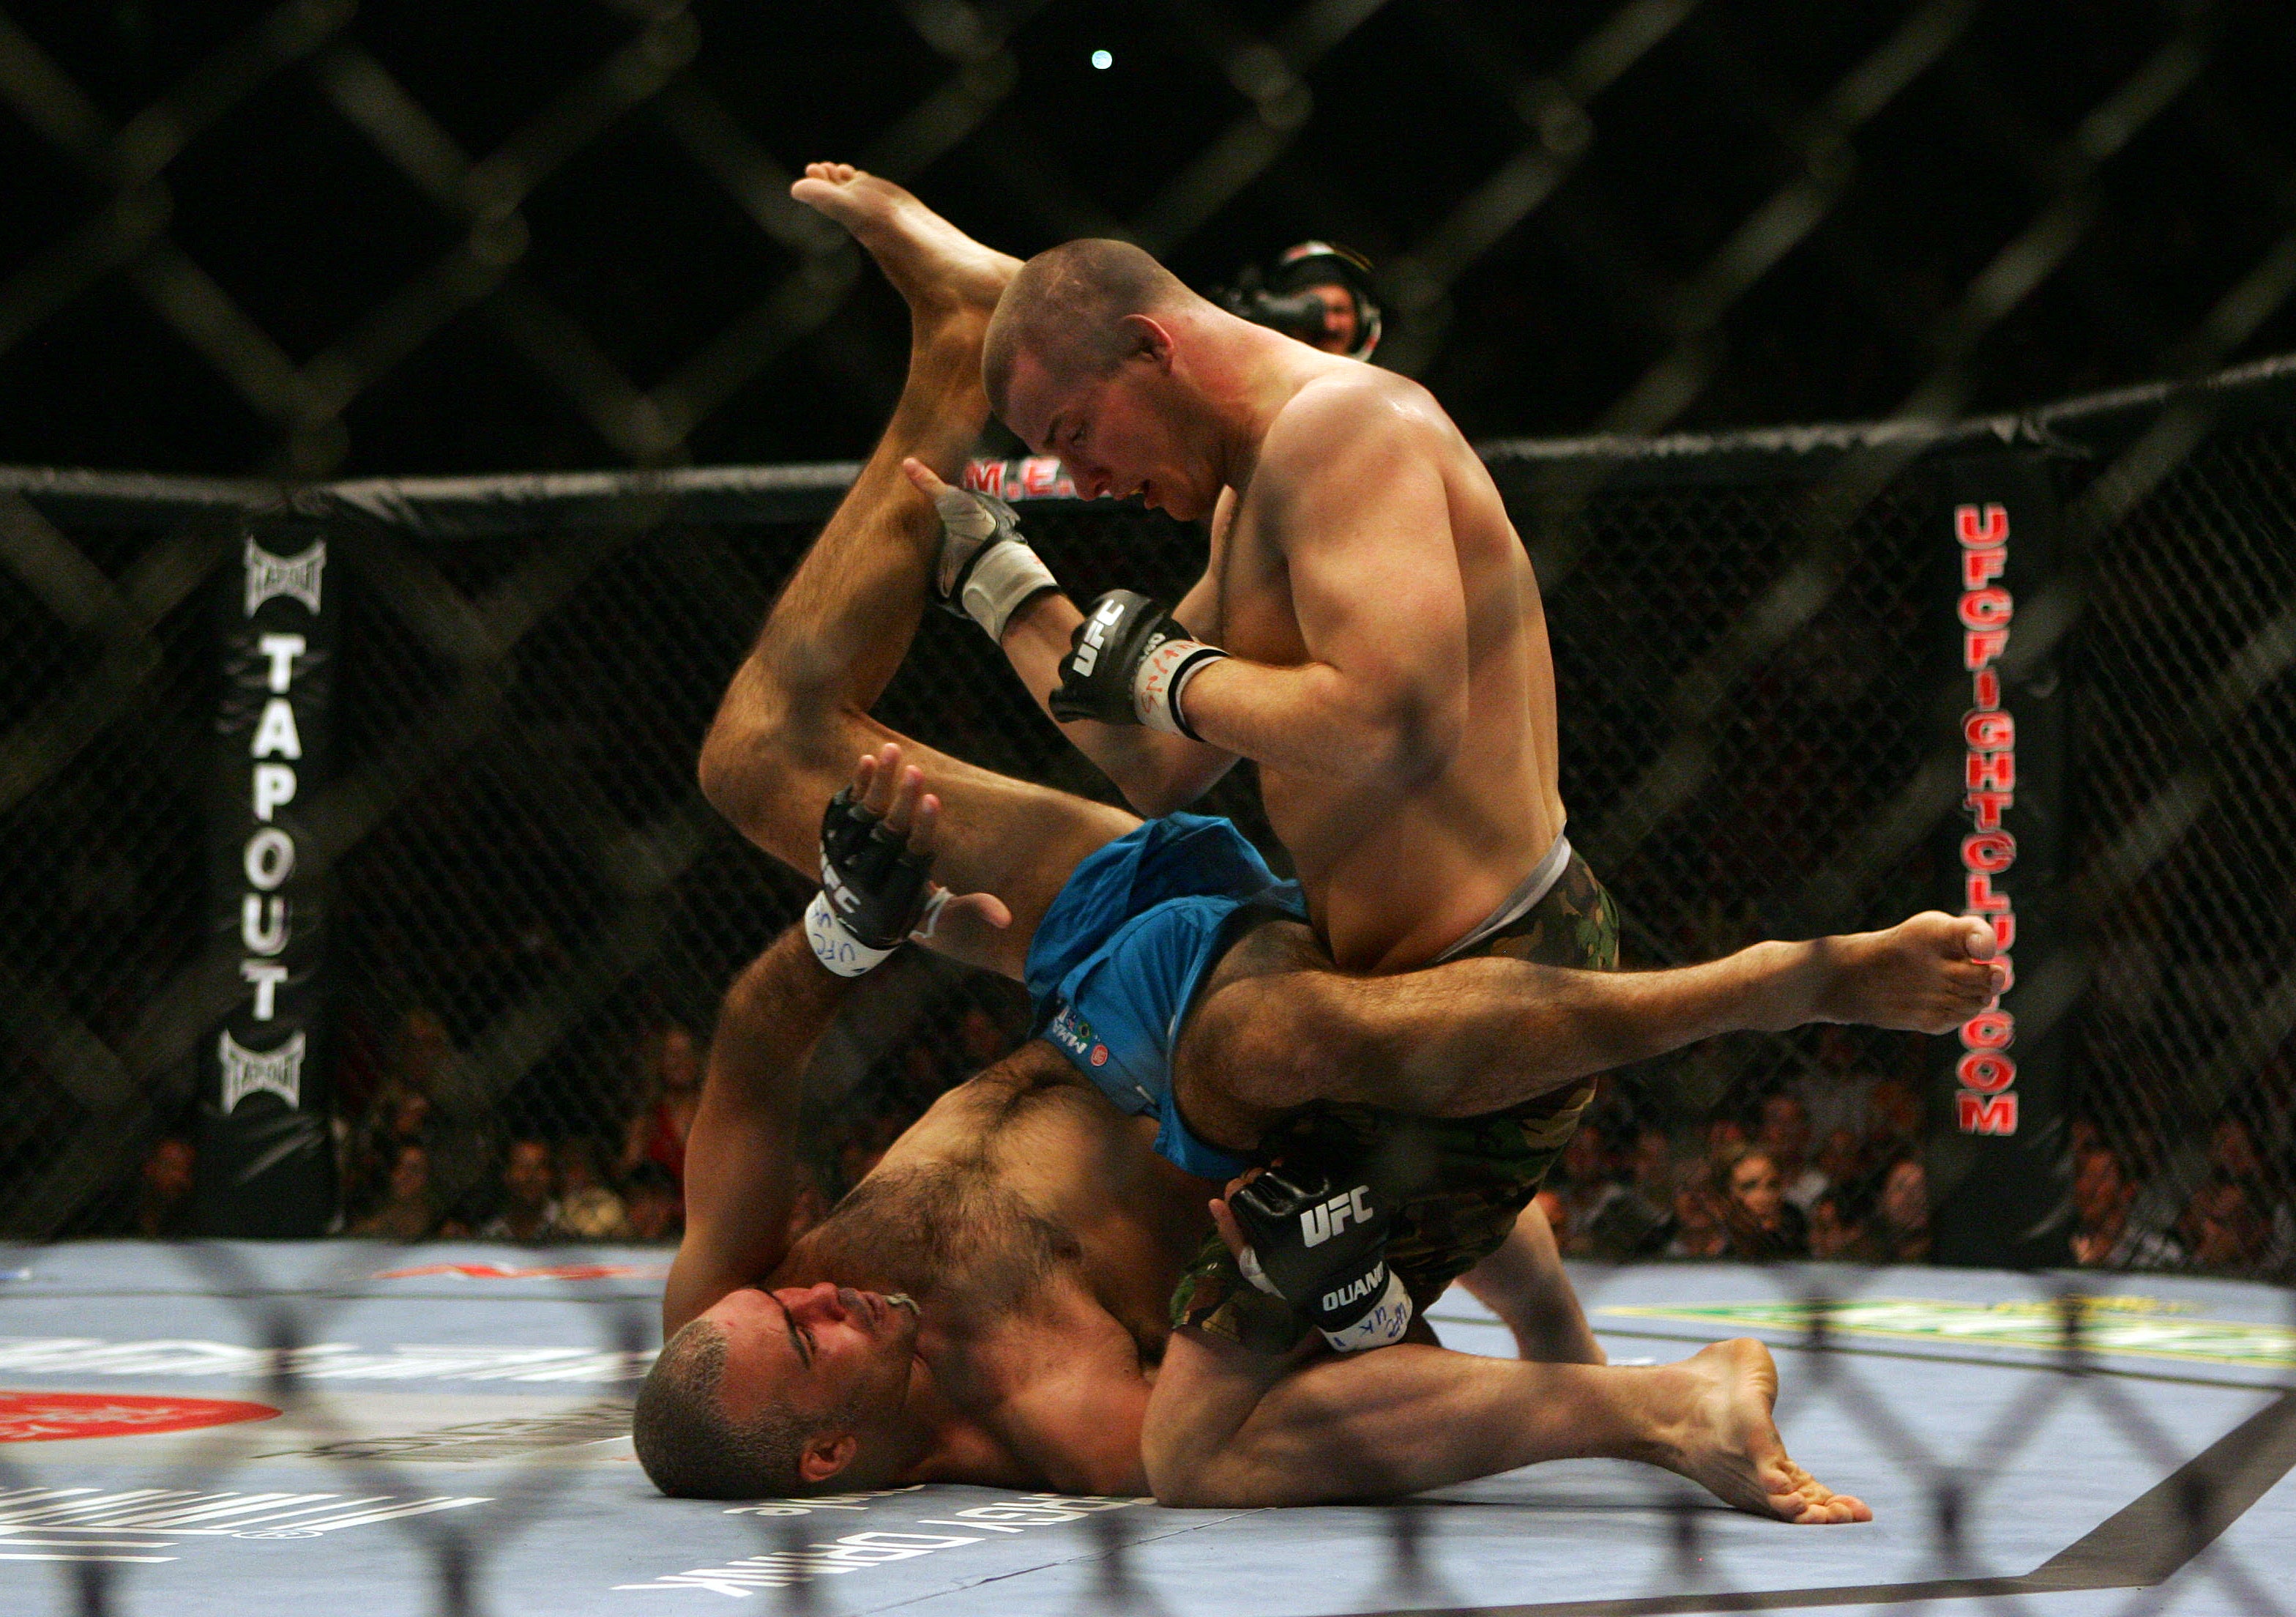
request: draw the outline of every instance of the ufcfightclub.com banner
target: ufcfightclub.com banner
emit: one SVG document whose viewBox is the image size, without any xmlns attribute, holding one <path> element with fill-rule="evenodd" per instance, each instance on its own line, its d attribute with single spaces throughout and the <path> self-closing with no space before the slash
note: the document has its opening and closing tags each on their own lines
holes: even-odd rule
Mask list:
<svg viewBox="0 0 2296 1617">
<path fill-rule="evenodd" d="M 1952 640 L 1963 702 L 1956 740 L 1963 762 L 1946 907 L 1988 922 L 2011 978 L 2005 994 L 1945 1041 L 1944 1113 L 1933 1133 L 1930 1165 L 1934 1252 L 1939 1261 L 2021 1268 L 2070 1261 L 2068 1018 L 2045 1029 L 2019 1026 L 2030 989 L 2070 946 L 2061 909 L 2069 772 L 2067 695 L 2054 656 L 2035 661 L 2013 657 L 2019 601 L 2033 601 L 2055 564 L 2060 516 L 2046 461 L 2035 454 L 1996 454 L 1948 461 L 1939 465 L 1942 497 L 1933 519 L 1953 568 Z"/>
</svg>

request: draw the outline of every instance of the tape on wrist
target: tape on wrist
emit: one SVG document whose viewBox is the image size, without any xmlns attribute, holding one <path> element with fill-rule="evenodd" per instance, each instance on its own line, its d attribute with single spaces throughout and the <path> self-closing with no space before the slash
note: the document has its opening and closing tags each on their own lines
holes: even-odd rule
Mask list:
<svg viewBox="0 0 2296 1617">
<path fill-rule="evenodd" d="M 1280 1296 L 1278 1290 L 1267 1276 L 1253 1247 L 1246 1246 L 1238 1253 L 1238 1267 L 1244 1278 L 1257 1289 L 1271 1296 Z"/>
<path fill-rule="evenodd" d="M 1203 668 L 1229 655 L 1220 649 L 1192 640 L 1177 638 L 1161 643 L 1143 661 L 1134 681 L 1135 714 L 1144 726 L 1201 742 L 1204 739 L 1187 723 L 1182 704 L 1185 687 Z"/>
<path fill-rule="evenodd" d="M 832 973 L 845 977 L 859 977 L 881 964 L 895 951 L 890 948 L 876 948 L 858 941 L 838 917 L 825 892 L 817 892 L 804 914 L 808 940 L 818 961 Z"/>
<path fill-rule="evenodd" d="M 1341 1332 L 1323 1331 L 1324 1337 L 1334 1350 L 1346 1354 L 1393 1344 L 1404 1339 L 1414 1309 L 1408 1292 L 1392 1268 L 1387 1269 L 1387 1284 L 1376 1305 L 1356 1324 Z"/>
<path fill-rule="evenodd" d="M 978 556 L 960 583 L 956 597 L 967 615 L 999 643 L 1013 613 L 1038 595 L 1059 587 L 1044 561 L 1027 544 L 1013 540 L 994 542 Z"/>
</svg>

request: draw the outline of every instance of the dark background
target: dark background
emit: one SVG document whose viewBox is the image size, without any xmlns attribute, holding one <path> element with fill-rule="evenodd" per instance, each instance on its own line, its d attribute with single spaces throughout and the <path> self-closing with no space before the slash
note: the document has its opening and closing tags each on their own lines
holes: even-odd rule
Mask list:
<svg viewBox="0 0 2296 1617">
<path fill-rule="evenodd" d="M 1133 234 L 1202 286 L 1308 234 L 1346 241 L 1381 262 L 1391 318 L 1385 359 L 1423 378 L 1476 439 L 2008 408 L 2189 366 L 2202 324 L 2296 218 L 2296 20 L 2284 4 L 1511 4 L 1490 0 L 1054 0 L 1025 4 L 425 3 L 265 4 L 11 0 L 0 11 L 0 461 L 195 472 L 333 476 L 851 457 L 866 447 L 897 383 L 904 326 L 891 294 L 784 191 L 805 160 L 833 156 L 893 174 L 984 240 L 1023 254 L 1078 234 Z M 2296 348 L 2296 316 L 2282 307 L 2210 359 Z"/>
<path fill-rule="evenodd" d="M 1911 451 L 1829 459 L 1824 433 L 1693 454 L 1620 441 L 1668 431 L 2004 411 L 2296 349 L 2296 12 L 2269 4 L 1511 4 L 1505 0 L 831 4 L 291 0 L 266 5 L 0 2 L 0 464 L 298 480 L 833 459 L 862 453 L 894 398 L 907 335 L 899 303 L 840 232 L 786 197 L 805 160 L 842 157 L 902 181 L 992 244 L 1025 252 L 1079 234 L 1128 234 L 1206 286 L 1312 234 L 1376 259 L 1390 328 L 1379 360 L 1423 378 L 1492 457 L 1539 573 L 1556 656 L 1572 834 L 1621 899 L 1636 964 L 1704 958 L 1754 940 L 1886 923 L 1947 891 L 1930 835 L 1956 812 L 1963 681 L 1938 689 L 1935 513 Z M 395 1142 L 428 1141 L 441 1209 L 478 1227 L 513 1134 L 618 1151 L 664 1089 L 672 1033 L 703 1034 L 726 978 L 796 912 L 808 889 L 742 841 L 698 799 L 692 760 L 726 677 L 829 500 L 772 512 L 592 525 L 546 498 L 481 541 L 400 522 L 348 529 L 335 777 L 308 800 L 329 833 L 335 1100 L 350 1219 L 378 1203 Z M 2076 757 L 2068 898 L 2093 941 L 2052 1002 L 2079 1038 L 2074 1151 L 2120 1176 L 2092 1199 L 2147 1239 L 2200 1230 L 2209 1197 L 2242 1192 L 2241 1238 L 2191 1262 L 2252 1270 L 2296 1261 L 2296 427 L 2284 374 L 2236 422 L 2200 392 L 2038 422 L 2068 514 L 2065 576 L 2019 609 L 2066 658 Z M 236 934 L 201 907 L 216 702 L 212 596 L 235 541 L 181 488 L 106 507 L 15 475 L 0 517 L 0 1230 L 168 1229 L 149 1170 L 195 1112 L 196 1048 L 240 989 Z M 1923 1040 L 1832 1030 L 1715 1041 L 1611 1088 L 1610 1147 L 1658 1127 L 1701 1169 L 1711 1120 L 1748 1126 L 1782 1087 L 1935 1088 Z M 914 964 L 816 1137 L 824 1189 L 849 1181 L 916 1108 L 1019 1030 L 1012 992 Z M 886 717 L 982 762 L 1086 792 L 1106 789 L 1023 701 L 977 632 L 932 613 Z M 1029 531 L 1076 588 L 1183 587 L 1201 538 L 1134 508 L 1047 503 Z M 1256 825 L 1253 784 L 1239 770 L 1210 805 Z M 1594 1150 L 1565 1177 L 1590 1194 L 1625 1169 Z M 1893 1122 L 1874 1137 L 1876 1167 L 1913 1144 Z M 2108 1240 L 2112 1265 L 2185 1260 Z M 1567 455 L 1533 439 L 1613 434 Z"/>
</svg>

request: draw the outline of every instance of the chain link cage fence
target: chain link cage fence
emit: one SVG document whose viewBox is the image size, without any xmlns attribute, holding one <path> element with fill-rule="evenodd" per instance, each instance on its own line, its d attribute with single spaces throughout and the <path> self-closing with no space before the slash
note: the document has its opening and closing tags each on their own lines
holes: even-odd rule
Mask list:
<svg viewBox="0 0 2296 1617">
<path fill-rule="evenodd" d="M 0 387 L 9 459 L 257 478 L 9 472 L 0 513 L 0 1229 L 14 1239 L 186 1232 L 181 1184 L 202 1044 L 247 987 L 213 906 L 218 607 L 249 510 L 291 491 L 327 521 L 340 597 L 329 769 L 303 809 L 324 892 L 342 1221 L 391 1239 L 498 1227 L 504 1168 L 524 1140 L 623 1203 L 596 1233 L 674 1229 L 664 1145 L 722 985 L 806 896 L 700 802 L 693 752 L 726 676 L 846 471 L 650 474 L 692 463 L 822 463 L 873 432 L 899 378 L 900 312 L 842 236 L 785 199 L 793 161 L 850 154 L 1016 249 L 1088 233 L 1138 239 L 1203 285 L 1300 236 L 1338 236 L 1375 259 L 1390 332 L 1380 361 L 1423 379 L 1482 441 L 1541 576 L 1555 650 L 1574 833 L 1622 899 L 1635 962 L 1692 959 L 1751 939 L 1882 923 L 1948 891 L 1964 760 L 1930 628 L 1938 464 L 1972 445 L 2032 452 L 2064 509 L 2060 564 L 2021 611 L 2015 663 L 2061 670 L 2069 717 L 2061 904 L 2077 932 L 2023 1017 L 2071 1041 L 2073 1190 L 2098 1264 L 2280 1276 L 2294 1245 L 2291 796 L 2296 570 L 2288 370 L 2227 363 L 2296 347 L 2296 199 L 2285 10 L 2187 1 L 2115 11 L 1953 1 L 1761 13 L 1676 0 L 1513 8 L 1465 0 L 1229 0 L 1142 8 L 1119 55 L 1134 98 L 1114 110 L 1072 71 L 1112 20 L 1072 0 L 849 8 L 796 51 L 780 10 L 673 0 L 458 8 L 452 27 L 388 2 L 0 7 L 0 152 L 25 184 L 0 270 Z M 2033 1305 L 2058 1343 L 2040 1401 L 2096 1404 L 2167 1478 L 2116 1518 L 2137 1558 L 2077 1546 L 2031 1573 L 2002 1576 L 1964 1549 L 1987 1474 L 2042 1426 L 2030 1405 L 1961 1456 L 1929 1444 L 1837 1343 L 1841 1298 L 1792 1291 L 1816 1383 L 1922 1481 L 1948 1598 L 2158 1585 L 2247 1506 L 2276 1435 L 2253 1421 L 2195 1458 L 2097 1365 L 2099 1309 L 2040 1276 Z M 1718 1120 L 1759 1135 L 1788 1092 L 1846 1126 L 1869 1200 L 1939 1082 L 1912 1040 L 1831 1031 L 1716 1044 L 1612 1081 L 1564 1194 L 1628 1179 L 1642 1140 L 1697 1162 Z M 915 1108 L 1016 1037 L 1022 1010 L 1005 986 L 908 960 L 823 1062 L 808 1170 L 832 1198 Z M 965 627 L 930 618 L 885 718 L 980 762 L 1091 794 L 1102 790 Z M 1074 590 L 1185 584 L 1197 541 L 1143 513 L 1044 501 L 1030 532 Z M 300 1399 L 332 1303 L 288 1304 L 232 1248 L 187 1244 L 187 1274 L 244 1306 L 278 1402 Z M 481 1536 L 433 1502 L 394 1525 L 460 1612 L 512 1526 L 547 1515 L 563 1476 L 533 1466 Z M 1671 1583 L 1619 1611 L 1730 1607 L 1681 1511 Z M 1405 1510 L 1388 1518 L 1387 1604 L 1444 1605 Z M 633 1306 L 600 1311 L 594 1379 L 622 1392 L 653 1323 Z M 348 1436 L 330 1457 L 358 1494 L 422 1501 L 428 1482 Z M 648 476 L 313 486 L 321 479 L 605 464 Z M 2280 1610 L 2267 1577 L 2220 1555 L 2205 1569 L 2226 1605 Z M 1154 1608 L 1111 1532 L 1095 1609 Z M 2173 383 L 1952 429 L 1934 423 L 2161 375 Z M 1850 417 L 1882 424 L 1653 439 L 1673 428 Z M 1210 803 L 1265 837 L 1249 782 L 1232 779 Z M 112 1610 L 105 1565 L 70 1568 L 81 1610 Z M 760 1557 L 803 1557 L 800 1531 L 761 1519 Z M 1595 427 L 1598 440 L 1490 442 Z M 171 1485 L 221 1485 L 196 1457 Z"/>
<path fill-rule="evenodd" d="M 2287 804 L 2291 571 L 2289 365 L 2274 364 L 2194 388 L 2091 401 L 1906 439 L 1869 429 L 1493 446 L 1488 451 L 1546 582 L 1576 839 L 1621 898 L 1633 958 L 1650 965 L 1712 957 L 1758 940 L 1884 925 L 1953 890 L 1937 833 L 1961 800 L 1952 693 L 1939 684 L 1934 464 L 1977 442 L 2039 445 L 2080 538 L 2056 589 L 2078 742 L 2065 792 L 2078 850 L 2065 882 L 2082 940 L 2049 1004 L 2078 1038 L 2077 1150 L 2108 1159 L 2136 1227 L 2112 1260 L 2264 1273 L 2285 1260 L 2292 1005 Z M 726 678 L 850 470 L 836 466 L 644 478 L 340 486 L 301 497 L 329 522 L 345 613 L 333 654 L 332 767 L 307 804 L 306 866 L 326 873 L 335 1110 L 345 1227 L 382 1216 L 398 1150 L 424 1146 L 431 1232 L 488 1228 L 512 1143 L 542 1141 L 577 1184 L 605 1186 L 663 1164 L 724 984 L 798 913 L 810 889 L 736 838 L 699 800 L 693 760 Z M 13 570 L 6 940 L 17 1079 L 0 1113 L 6 1226 L 37 1237 L 135 1228 L 154 1148 L 193 1115 L 197 1048 L 234 994 L 243 940 L 216 933 L 206 877 L 217 689 L 215 593 L 237 587 L 231 490 L 94 476 L 17 478 L 6 508 Z M 1626 1176 L 1633 1140 L 1653 1131 L 1692 1162 L 1717 1119 L 1759 1135 L 1771 1096 L 1856 1107 L 1833 1177 L 1856 1181 L 1915 1141 L 1932 1086 L 1922 1039 L 1832 1029 L 1721 1039 L 1612 1081 L 1574 1172 L 1583 1191 Z M 939 1092 L 1011 1047 L 1027 1026 L 1017 989 L 921 959 L 906 966 L 824 1075 L 813 1170 L 830 1200 Z M 976 633 L 932 613 L 880 712 L 894 727 L 998 770 L 1111 799 Z M 1177 597 L 1201 565 L 1201 538 L 1150 513 L 1069 499 L 1024 501 L 1034 541 L 1081 596 L 1125 581 Z M 2193 450 L 2137 497 L 2111 492 L 2157 425 L 2187 406 L 2212 412 Z M 1242 774 L 1213 796 L 1281 858 Z M 1841 521 L 1828 502 L 1881 455 L 1888 477 Z"/>
<path fill-rule="evenodd" d="M 2023 620 L 2054 640 L 2078 717 L 2069 879 L 2083 935 L 2054 1008 L 2080 1042 L 2074 1141 L 2127 1175 L 2106 1265 L 2272 1273 L 2276 1222 L 2210 1200 L 2226 1183 L 2269 1210 L 2287 1202 L 2290 806 L 2278 780 L 2296 711 L 2296 521 L 2285 471 L 2296 442 L 2296 363 L 2274 362 L 2211 379 L 1942 430 L 1812 429 L 1719 438 L 1499 444 L 1486 449 L 1543 578 L 1559 676 L 1575 833 L 1616 889 L 1640 964 L 1701 958 L 1763 936 L 1882 923 L 1946 891 L 1962 759 L 1936 630 L 1938 465 L 1974 446 L 2022 445 L 2042 456 L 2066 508 L 2070 557 Z M 656 1119 L 676 1104 L 725 982 L 800 910 L 810 887 L 741 841 L 699 799 L 693 759 L 726 677 L 852 469 L 824 466 L 651 476 L 342 484 L 298 497 L 330 536 L 344 612 L 332 649 L 332 766 L 304 811 L 306 857 L 325 869 L 344 1224 L 391 1240 L 459 1232 L 567 1238 L 493 1222 L 520 1141 L 627 1200 L 617 1237 L 669 1233 L 640 1227 Z M 5 499 L 12 619 L 4 948 L 12 990 L 4 1217 L 15 1237 L 182 1230 L 154 1220 L 153 1156 L 194 1106 L 194 1051 L 243 984 L 202 895 L 221 685 L 214 626 L 237 611 L 244 511 L 268 491 L 141 478 L 14 474 Z M 1937 1516 L 1940 1597 L 2158 1584 L 2268 1488 L 2284 1436 L 2261 1416 L 2198 1457 L 2096 1365 L 2116 1316 L 2041 1275 L 2024 1331 L 2056 1350 L 2046 1398 L 2095 1402 L 2169 1477 L 2114 1520 L 2150 1558 L 2077 1546 L 2033 1572 L 2003 1573 L 1957 1536 L 2020 1439 L 2005 1428 L 1961 1456 L 1925 1441 L 1866 1367 L 1829 1347 L 1860 1317 L 1855 1271 L 1833 1270 L 1826 1291 L 1781 1296 L 1818 1397 L 1891 1442 Z M 870 1001 L 815 1074 L 808 1165 L 825 1203 L 939 1090 L 1012 1045 L 1025 1024 L 1013 988 L 914 958 Z M 1726 1040 L 1611 1079 L 1598 1128 L 1666 1135 L 1693 1157 L 1717 1115 L 1762 1131 L 1764 1099 L 1800 1085 L 1931 1085 L 1911 1038 L 1836 1033 Z M 893 726 L 996 768 L 1106 796 L 972 627 L 931 612 L 879 712 Z M 1201 561 L 1201 536 L 1136 509 L 1047 498 L 1023 504 L 1030 536 L 1071 588 L 1182 589 Z M 388 1450 L 347 1430 L 324 1454 L 381 1511 L 430 1512 L 398 1530 L 463 1610 L 501 1537 L 479 1538 Z M 305 1357 L 339 1293 L 283 1300 L 232 1246 L 182 1247 L 201 1282 L 262 1309 L 272 1399 L 307 1410 L 347 1363 Z M 613 1383 L 643 1367 L 651 1319 L 635 1297 L 599 1310 L 596 1350 L 549 1371 Z M 1702 1523 L 1677 1510 L 1677 1578 L 1631 1610 L 1699 1610 L 1738 1597 L 1702 1561 Z M 1407 1510 L 1383 1516 L 1383 1599 L 1440 1600 Z M 817 1544 L 770 1523 L 739 1574 L 800 1599 Z M 504 1522 L 548 1519 L 565 1474 L 543 1463 L 520 1470 Z M 1095 1609 L 1153 1608 L 1111 1529 Z M 2249 1610 L 2277 1609 L 2248 1568 L 2219 1554 L 2209 1574 Z M 1268 841 L 1248 781 L 1230 780 L 1213 801 Z M 83 1610 L 106 1611 L 114 1574 L 99 1560 L 76 1569 Z M 407 1145 L 423 1148 L 425 1212 L 404 1225 Z M 1633 1170 L 1587 1153 L 1567 1194 Z M 198 1472 L 185 1509 L 241 1509 Z M 581 1432 L 620 1419 L 611 1385 Z M 1594 1268 L 1583 1286 L 1591 1307 L 1620 1273 Z"/>
</svg>

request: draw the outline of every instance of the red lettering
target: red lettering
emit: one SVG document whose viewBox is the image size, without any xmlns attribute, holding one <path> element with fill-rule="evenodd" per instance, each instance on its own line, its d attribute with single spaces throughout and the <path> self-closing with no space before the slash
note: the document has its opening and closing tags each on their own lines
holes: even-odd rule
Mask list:
<svg viewBox="0 0 2296 1617">
<path fill-rule="evenodd" d="M 1955 517 L 1956 536 L 1961 545 L 1969 548 L 2005 546 L 2010 534 L 2008 513 L 2003 505 L 1988 505 L 1983 508 L 1981 528 L 1979 507 L 1972 505 L 1956 507 Z"/>
<path fill-rule="evenodd" d="M 1961 1057 L 1956 1070 L 1960 1082 L 1968 1089 L 1984 1094 L 1994 1094 L 2008 1089 L 2014 1082 L 2016 1072 L 2014 1061 L 2005 1055 L 1988 1052 L 1972 1052 Z"/>
<path fill-rule="evenodd" d="M 1965 911 L 1972 915 L 1989 915 L 2006 911 L 2012 907 L 2008 894 L 1997 892 L 1993 890 L 1991 875 L 1980 873 L 1972 873 L 1965 875 Z"/>
<path fill-rule="evenodd" d="M 1957 1125 L 1960 1132 L 1990 1135 L 2014 1135 L 2018 1127 L 2018 1103 L 2014 1093 L 1988 1096 L 1963 1092 L 1957 1096 Z"/>
<path fill-rule="evenodd" d="M 1973 682 L 1973 703 L 1978 710 L 1987 711 L 1997 710 L 2001 705 L 1998 671 L 1988 669 L 1976 673 Z"/>
<path fill-rule="evenodd" d="M 2010 1013 L 1997 1009 L 1989 1009 L 1980 1013 L 1964 1023 L 1960 1030 L 1960 1038 L 1965 1047 L 1972 1051 L 1998 1051 L 2007 1049 L 2014 1041 L 2014 1018 Z M 1981 1088 L 1987 1087 L 1980 1084 L 1972 1087 Z"/>
<path fill-rule="evenodd" d="M 1989 874 L 1998 874 L 2012 866 L 2015 858 L 2015 841 L 2013 836 L 2003 831 L 1991 831 L 1964 837 L 1962 845 L 1962 857 L 1965 869 Z"/>
<path fill-rule="evenodd" d="M 2013 751 L 1983 753 L 1972 753 L 1965 756 L 1965 784 L 1968 791 L 1974 792 L 1987 791 L 2011 792 L 2016 784 L 2015 757 Z"/>
<path fill-rule="evenodd" d="M 1033 456 L 1021 462 L 1021 491 L 1023 497 L 1074 497 L 1075 488 L 1059 460 L 1053 457 Z"/>
<path fill-rule="evenodd" d="M 2005 957 L 2013 945 L 2016 934 L 2016 923 L 2014 913 L 2003 913 L 1993 915 L 1992 922 L 1997 955 L 2004 957 L 2003 964 L 2006 964 Z"/>
<path fill-rule="evenodd" d="M 2000 992 L 2005 994 L 2016 986 L 2016 974 L 2013 958 L 2005 955 L 1997 955 L 1994 963 L 2002 968 L 2003 977 Z M 2001 917 L 1996 916 L 1997 923 Z"/>
<path fill-rule="evenodd" d="M 1964 739 L 1969 748 L 1975 751 L 1990 752 L 2009 749 L 2014 745 L 2014 724 L 2013 716 L 1997 711 L 1978 711 L 1964 718 Z"/>
<path fill-rule="evenodd" d="M 2013 616 L 2013 602 L 2009 591 L 1995 587 L 1966 593 L 1961 598 L 1958 610 L 1960 619 L 1968 628 L 1976 629 L 1997 627 L 2009 623 Z"/>
<path fill-rule="evenodd" d="M 1980 629 L 1964 632 L 1964 667 L 1972 672 L 1985 669 L 2003 653 L 2008 642 L 2008 631 L 2005 629 Z"/>
<path fill-rule="evenodd" d="M 1974 591 L 1981 588 L 1992 579 L 2001 576 L 2005 569 L 2006 551 L 2001 548 L 1964 551 L 1962 562 L 1962 578 L 1964 589 Z"/>
<path fill-rule="evenodd" d="M 963 471 L 962 487 L 969 490 L 988 493 L 1001 497 L 1004 495 L 1005 466 L 1002 461 L 990 459 L 968 461 Z"/>
<path fill-rule="evenodd" d="M 2014 805 L 2013 792 L 1976 792 L 1964 798 L 1964 808 L 1972 817 L 1973 825 L 1979 831 L 1997 830 L 2001 825 L 2003 813 Z"/>
</svg>

